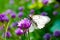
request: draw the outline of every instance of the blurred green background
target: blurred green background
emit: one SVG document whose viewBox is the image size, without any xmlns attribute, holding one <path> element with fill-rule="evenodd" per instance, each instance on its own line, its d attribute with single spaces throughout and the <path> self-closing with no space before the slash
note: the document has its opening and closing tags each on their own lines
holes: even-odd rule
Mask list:
<svg viewBox="0 0 60 40">
<path fill-rule="evenodd" d="M 48 15 L 51 19 L 51 20 L 47 25 L 46 23 L 46 27 L 42 29 L 35 30 L 34 32 L 30 33 L 30 35 L 32 39 L 33 40 L 43 40 L 43 35 L 46 33 L 51 33 L 51 34 L 56 30 L 60 30 L 60 8 L 56 9 L 54 9 L 54 5 L 58 2 L 53 2 L 55 3 L 51 3 L 51 4 L 47 6 L 43 6 L 41 9 L 35 8 L 34 9 L 36 14 L 39 14 L 44 11 L 48 13 Z M 28 3 L 26 0 L 0 0 L 0 13 L 2 13 L 6 11 L 7 9 L 11 9 L 15 12 L 16 12 L 17 15 L 19 11 L 18 9 L 20 6 L 24 6 L 25 10 L 24 11 L 24 17 L 29 17 L 26 15 L 30 15 L 29 14 L 30 9 L 28 9 L 28 5 L 29 5 L 33 2 L 30 0 L 29 1 Z M 57 16 L 53 16 L 52 13 L 54 11 L 56 11 L 54 10 L 58 11 L 58 15 Z M 17 40 L 19 38 L 15 38 L 14 37 L 10 38 L 10 40 Z M 56 27 L 57 27 L 57 28 L 56 29 Z"/>
</svg>

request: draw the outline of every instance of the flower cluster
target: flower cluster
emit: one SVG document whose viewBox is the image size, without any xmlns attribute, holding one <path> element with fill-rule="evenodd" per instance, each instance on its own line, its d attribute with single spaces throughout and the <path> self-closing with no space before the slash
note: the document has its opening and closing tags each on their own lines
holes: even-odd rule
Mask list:
<svg viewBox="0 0 60 40">
<path fill-rule="evenodd" d="M 44 39 L 49 40 L 53 37 L 53 36 L 57 38 L 60 37 L 60 31 L 56 31 L 52 34 L 54 35 L 52 35 L 48 33 L 46 33 L 43 37 Z"/>
<path fill-rule="evenodd" d="M 4 33 L 3 33 L 2 37 L 6 37 L 5 36 L 9 38 L 12 36 L 10 32 L 9 31 Z"/>
<path fill-rule="evenodd" d="M 43 38 L 46 40 L 49 40 L 51 38 L 51 34 L 47 33 L 46 33 Z"/>
<path fill-rule="evenodd" d="M 18 23 L 17 22 L 13 22 L 15 21 L 15 18 L 17 18 L 18 15 L 18 17 L 19 18 L 23 16 L 22 10 L 23 12 L 23 8 L 21 7 L 20 6 L 19 11 L 22 11 L 18 13 L 20 14 L 17 15 L 16 13 L 10 9 L 7 10 L 1 14 L 0 15 L 0 30 L 4 30 L 4 33 L 2 35 L 5 39 L 6 37 L 9 38 L 13 35 L 12 34 L 11 35 L 10 30 L 16 27 L 17 27 Z M 18 28 L 15 32 L 18 32 L 17 34 L 17 36 L 19 32 L 20 30 L 21 34 L 25 32 L 21 32 L 24 30 Z M 6 24 L 6 22 L 7 22 L 7 23 Z M 13 20 L 13 21 L 12 21 L 12 20 Z"/>
<path fill-rule="evenodd" d="M 0 22 L 8 22 L 9 20 L 7 16 L 3 14 L 0 14 Z"/>
<path fill-rule="evenodd" d="M 31 25 L 31 21 L 29 19 L 25 18 L 19 22 L 18 23 L 18 29 L 16 30 L 15 31 L 17 35 L 21 35 L 21 34 L 25 33 L 26 29 L 27 31 Z"/>
</svg>

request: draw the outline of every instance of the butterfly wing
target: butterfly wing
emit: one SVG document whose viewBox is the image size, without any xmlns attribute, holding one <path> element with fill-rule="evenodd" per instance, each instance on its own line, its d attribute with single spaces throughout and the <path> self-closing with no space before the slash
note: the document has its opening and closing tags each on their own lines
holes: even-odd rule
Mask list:
<svg viewBox="0 0 60 40">
<path fill-rule="evenodd" d="M 33 21 L 29 29 L 29 32 L 32 32 L 36 29 L 38 29 L 35 24 Z"/>
<path fill-rule="evenodd" d="M 51 19 L 47 16 L 38 15 L 34 15 L 32 18 L 35 23 L 37 23 L 37 27 L 40 29 L 45 27 L 45 23 L 46 25 L 50 20 Z"/>
</svg>

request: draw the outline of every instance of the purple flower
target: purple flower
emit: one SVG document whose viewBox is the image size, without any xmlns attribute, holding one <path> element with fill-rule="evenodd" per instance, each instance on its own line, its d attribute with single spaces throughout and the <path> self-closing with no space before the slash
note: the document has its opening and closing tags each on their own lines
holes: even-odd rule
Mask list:
<svg viewBox="0 0 60 40">
<path fill-rule="evenodd" d="M 14 13 L 9 14 L 11 15 L 11 18 L 16 18 L 16 14 Z"/>
<path fill-rule="evenodd" d="M 13 11 L 10 9 L 8 9 L 5 13 L 7 14 L 11 14 Z"/>
<path fill-rule="evenodd" d="M 15 18 L 16 17 L 16 13 L 11 10 L 7 10 L 6 13 L 6 14 L 10 14 L 11 18 Z"/>
<path fill-rule="evenodd" d="M 19 23 L 16 22 L 12 23 L 12 27 L 16 27 L 18 24 Z"/>
<path fill-rule="evenodd" d="M 19 7 L 19 10 L 22 11 L 23 11 L 24 8 L 23 7 Z"/>
<path fill-rule="evenodd" d="M 48 0 L 43 0 L 43 2 L 42 0 L 43 4 L 47 4 L 48 2 Z"/>
<path fill-rule="evenodd" d="M 24 19 L 19 22 L 18 23 L 18 27 L 22 29 L 28 29 L 31 25 L 31 21 L 26 18 Z"/>
<path fill-rule="evenodd" d="M 10 18 L 15 18 L 16 17 L 16 13 L 9 9 L 5 12 L 6 16 L 8 14 L 12 17 Z"/>
<path fill-rule="evenodd" d="M 49 40 L 51 38 L 51 34 L 47 33 L 43 36 L 44 39 Z"/>
<path fill-rule="evenodd" d="M 5 17 L 3 17 L 2 20 L 6 22 L 9 22 L 9 20 L 7 16 Z"/>
<path fill-rule="evenodd" d="M 2 36 L 5 37 L 5 35 L 8 39 L 9 38 L 12 36 L 10 32 L 9 31 L 5 33 L 4 32 Z"/>
<path fill-rule="evenodd" d="M 0 14 L 0 21 L 3 22 L 5 21 L 6 22 L 10 21 L 9 20 L 7 16 L 3 14 Z"/>
<path fill-rule="evenodd" d="M 0 14 L 0 22 L 2 22 L 2 18 L 6 16 L 4 14 Z"/>
<path fill-rule="evenodd" d="M 18 15 L 19 19 L 20 18 L 23 16 L 23 12 L 19 12 Z"/>
<path fill-rule="evenodd" d="M 15 30 L 15 33 L 18 35 L 22 35 L 24 33 L 22 29 L 19 28 Z"/>
<path fill-rule="evenodd" d="M 34 12 L 34 10 L 31 10 L 30 13 L 33 14 Z"/>
<path fill-rule="evenodd" d="M 9 22 L 9 21 L 8 17 L 6 17 L 3 19 L 7 22 Z"/>
<path fill-rule="evenodd" d="M 59 12 L 55 11 L 54 10 L 53 15 L 57 15 L 58 13 Z"/>
<path fill-rule="evenodd" d="M 11 10 L 8 10 L 7 9 L 6 14 L 10 14 L 11 16 L 11 18 L 15 18 L 16 17 L 16 13 Z"/>
<path fill-rule="evenodd" d="M 47 13 L 46 12 L 42 12 L 41 15 L 46 16 L 47 16 Z"/>
<path fill-rule="evenodd" d="M 8 29 L 9 30 L 12 28 L 9 26 Z"/>
<path fill-rule="evenodd" d="M 5 15 L 4 14 L 0 14 L 0 17 L 4 17 Z"/>
<path fill-rule="evenodd" d="M 60 37 L 60 31 L 56 31 L 52 34 L 56 37 Z"/>
<path fill-rule="evenodd" d="M 54 8 L 58 8 L 59 6 L 59 4 L 55 4 Z"/>
</svg>

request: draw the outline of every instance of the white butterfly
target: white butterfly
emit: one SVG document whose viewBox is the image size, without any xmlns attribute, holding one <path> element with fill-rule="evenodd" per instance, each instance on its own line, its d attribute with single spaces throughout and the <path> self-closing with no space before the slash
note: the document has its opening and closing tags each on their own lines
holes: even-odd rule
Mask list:
<svg viewBox="0 0 60 40">
<path fill-rule="evenodd" d="M 50 21 L 50 18 L 48 16 L 38 15 L 34 15 L 31 17 L 32 19 L 36 24 L 35 25 L 32 21 L 31 27 L 29 28 L 30 32 L 33 32 L 35 28 L 36 29 L 40 29 L 44 28 L 46 24 Z M 36 25 L 37 23 L 37 27 Z"/>
</svg>

